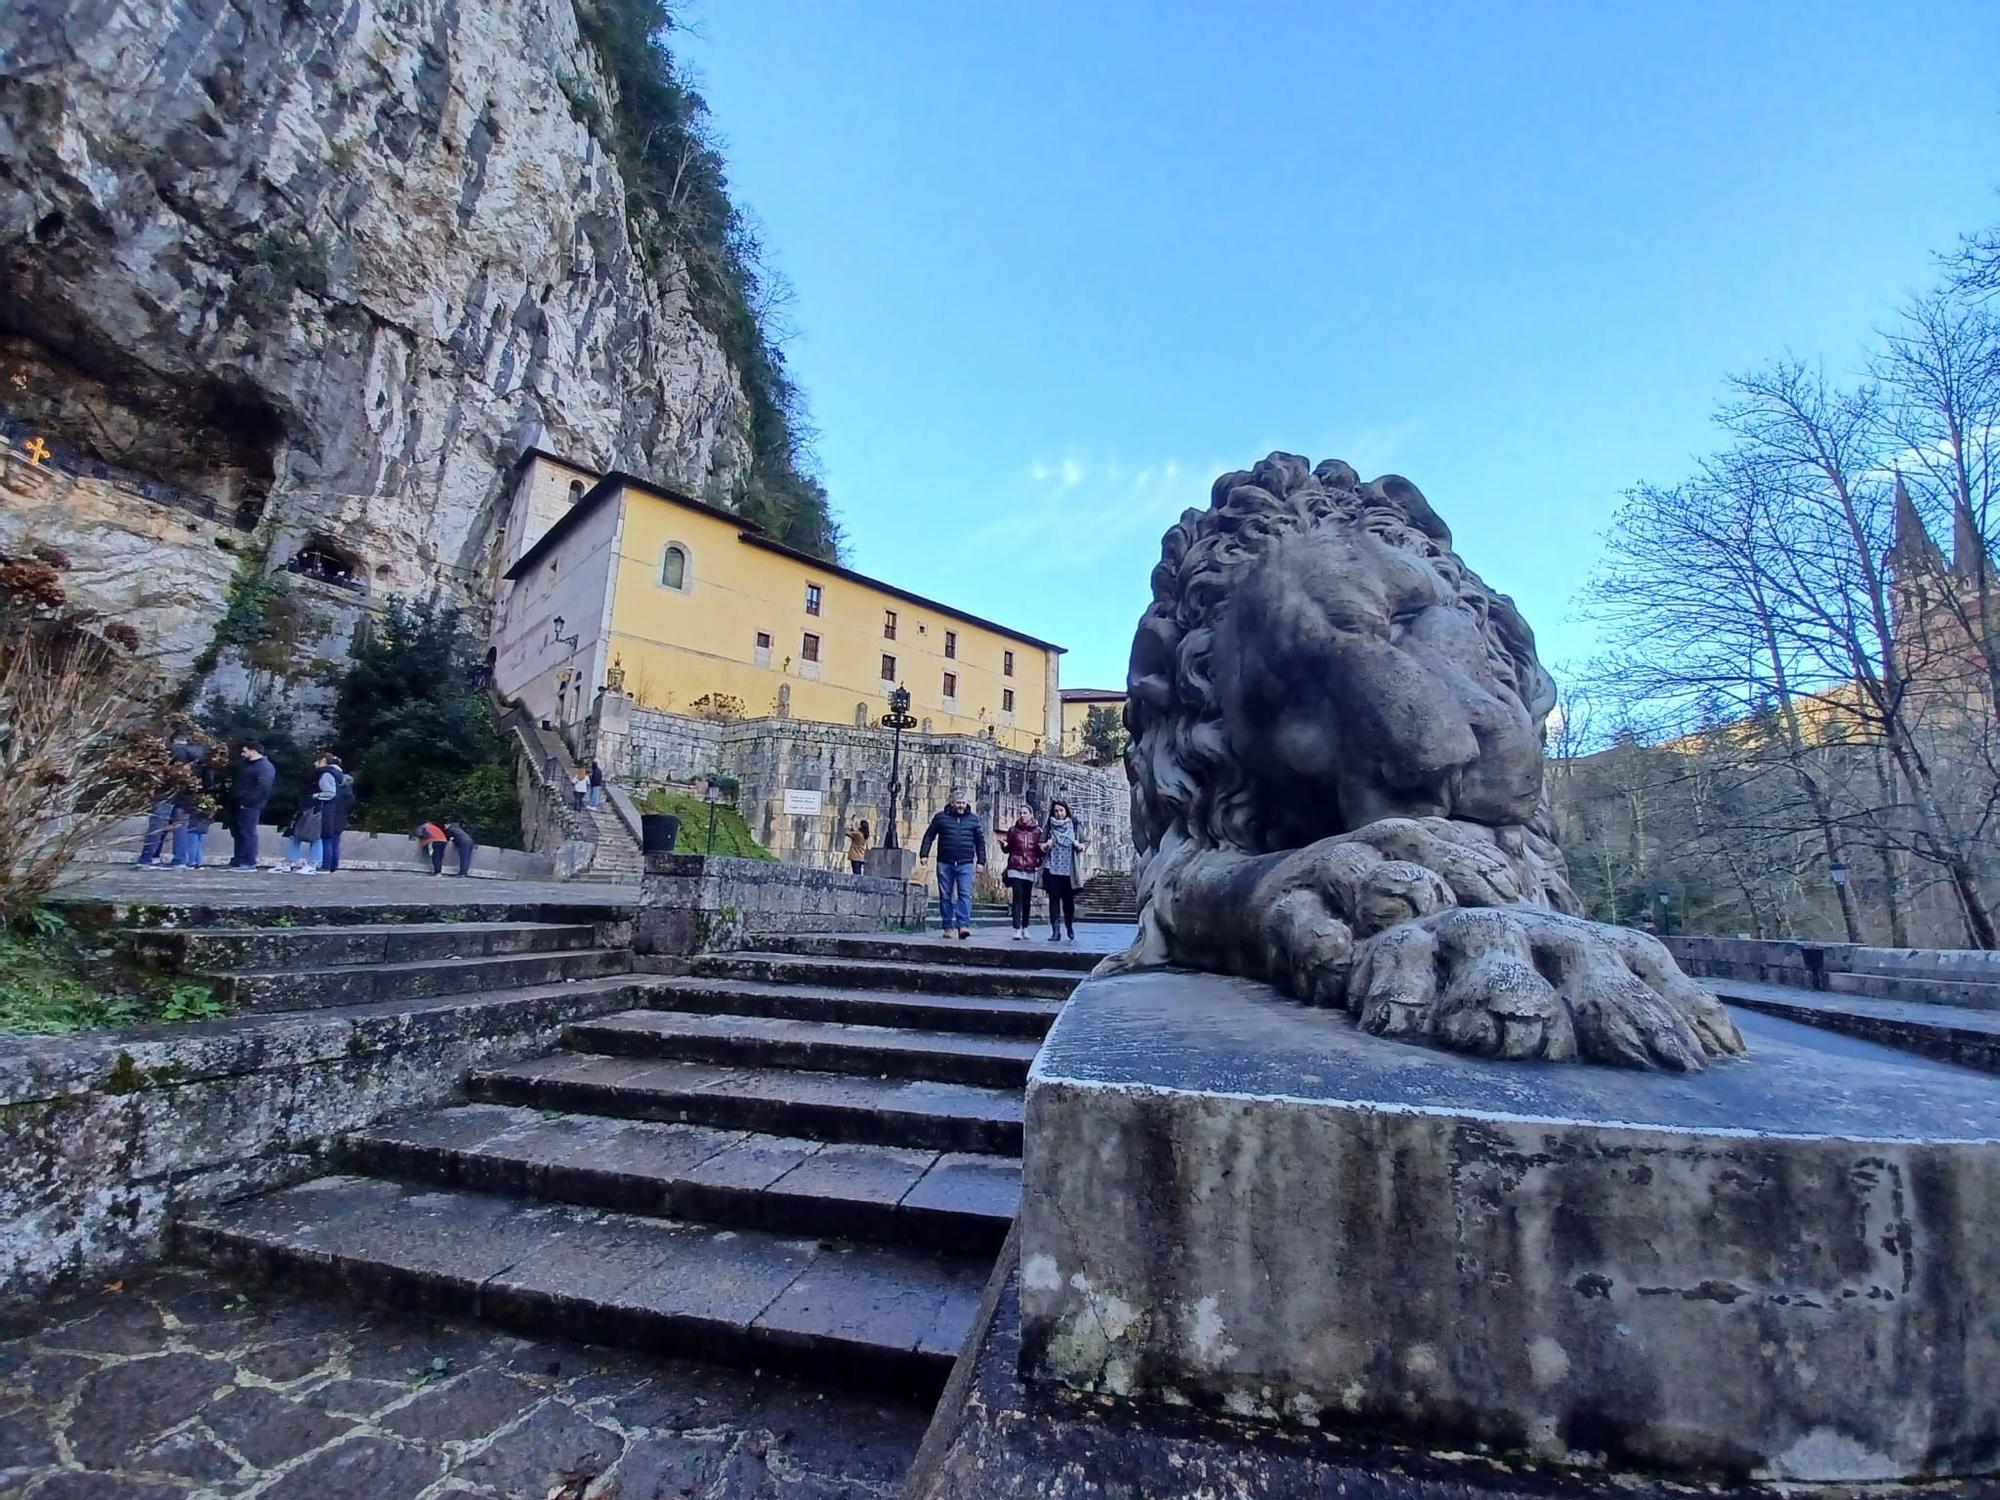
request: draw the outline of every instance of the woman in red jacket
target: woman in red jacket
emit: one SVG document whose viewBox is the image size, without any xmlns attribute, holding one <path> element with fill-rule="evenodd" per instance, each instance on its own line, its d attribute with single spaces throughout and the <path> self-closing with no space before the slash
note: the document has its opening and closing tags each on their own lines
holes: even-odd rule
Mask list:
<svg viewBox="0 0 2000 1500">
<path fill-rule="evenodd" d="M 1023 805 L 1019 810 L 1016 822 L 1001 835 L 1001 842 L 1007 856 L 1005 875 L 1010 891 L 1014 940 L 1027 940 L 1032 897 L 1043 861 L 1044 838 L 1033 810 Z"/>
</svg>

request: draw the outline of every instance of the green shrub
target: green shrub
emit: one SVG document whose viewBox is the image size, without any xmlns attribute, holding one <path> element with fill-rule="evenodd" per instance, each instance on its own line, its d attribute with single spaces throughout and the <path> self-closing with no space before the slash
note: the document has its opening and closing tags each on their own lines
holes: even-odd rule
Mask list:
<svg viewBox="0 0 2000 1500">
<path fill-rule="evenodd" d="M 0 1034 L 61 1034 L 155 1022 L 191 1022 L 224 1017 L 231 1011 L 207 986 L 174 980 L 137 965 L 122 972 L 107 967 L 104 977 L 93 973 L 92 955 L 85 941 L 56 912 L 40 907 L 12 929 L 0 929 Z"/>
<path fill-rule="evenodd" d="M 756 841 L 739 809 L 727 803 L 714 805 L 714 839 L 712 848 L 708 843 L 711 805 L 700 796 L 656 787 L 648 791 L 637 803 L 643 813 L 676 815 L 681 821 L 676 847 L 676 853 L 708 854 L 770 860 L 777 858 Z"/>
</svg>

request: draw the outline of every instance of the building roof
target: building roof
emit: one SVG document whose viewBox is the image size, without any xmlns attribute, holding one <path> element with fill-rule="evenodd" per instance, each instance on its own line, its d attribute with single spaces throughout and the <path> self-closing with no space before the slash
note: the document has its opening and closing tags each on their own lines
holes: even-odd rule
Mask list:
<svg viewBox="0 0 2000 1500">
<path fill-rule="evenodd" d="M 740 539 L 751 545 L 796 559 L 824 573 L 866 586 L 885 594 L 1041 649 L 1060 654 L 1065 652 L 1066 648 L 860 573 L 791 547 L 755 530 L 744 530 Z"/>
<path fill-rule="evenodd" d="M 755 523 L 740 515 L 705 503 L 622 471 L 613 471 L 604 475 L 510 566 L 503 577 L 512 580 L 522 576 L 558 545 L 604 502 L 626 487 L 640 490 L 688 509 L 712 516 L 739 528 L 746 538 L 757 533 Z"/>
<path fill-rule="evenodd" d="M 798 560 L 820 572 L 854 582 L 902 600 L 1041 649 L 1060 654 L 1065 648 L 855 571 L 777 541 L 745 517 L 619 470 L 606 473 L 506 570 L 504 577 L 510 581 L 526 574 L 609 498 L 628 486 L 678 506 L 722 520 L 735 527 L 742 542 Z M 539 455 L 573 468 L 580 466 L 538 449 L 530 449 L 522 458 Z"/>
<path fill-rule="evenodd" d="M 542 458 L 579 472 L 595 475 L 601 472 L 594 465 L 581 462 L 538 446 L 531 446 L 524 449 L 511 467 L 517 471 L 536 458 Z"/>
<path fill-rule="evenodd" d="M 1060 691 L 1060 697 L 1062 702 L 1105 702 L 1124 701 L 1128 696 L 1128 691 L 1121 689 L 1065 688 Z"/>
</svg>

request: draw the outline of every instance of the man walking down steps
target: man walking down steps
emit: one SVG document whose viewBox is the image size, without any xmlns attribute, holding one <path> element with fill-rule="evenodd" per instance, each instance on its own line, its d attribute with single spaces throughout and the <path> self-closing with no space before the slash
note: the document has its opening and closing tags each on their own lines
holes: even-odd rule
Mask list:
<svg viewBox="0 0 2000 1500">
<path fill-rule="evenodd" d="M 919 860 L 928 860 L 934 842 L 938 849 L 937 874 L 942 933 L 948 939 L 955 927 L 960 940 L 969 940 L 974 869 L 987 864 L 987 835 L 980 817 L 971 809 L 965 789 L 954 788 L 947 807 L 935 814 L 922 839 Z"/>
</svg>

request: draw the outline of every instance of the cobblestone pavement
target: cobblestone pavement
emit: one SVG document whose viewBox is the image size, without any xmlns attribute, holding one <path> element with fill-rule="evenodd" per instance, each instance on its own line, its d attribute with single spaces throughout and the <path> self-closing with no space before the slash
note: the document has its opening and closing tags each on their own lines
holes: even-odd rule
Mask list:
<svg viewBox="0 0 2000 1500">
<path fill-rule="evenodd" d="M 52 893 L 65 900 L 155 901 L 223 907 L 306 901 L 327 905 L 416 904 L 444 905 L 474 902 L 545 902 L 572 905 L 629 905 L 638 901 L 639 885 L 504 879 L 467 879 L 397 871 L 347 870 L 311 877 L 213 867 L 196 870 L 146 868 L 133 865 L 86 865 Z"/>
<path fill-rule="evenodd" d="M 825 1395 L 787 1381 L 693 1363 L 519 1338 L 331 1301 L 306 1300 L 200 1273 L 165 1270 L 61 1301 L 0 1326 L 0 1500 L 438 1500 L 449 1495 L 519 1500 L 834 1500 L 885 1500 L 894 1494 L 921 1440 L 928 1410 L 861 1397 Z"/>
</svg>

